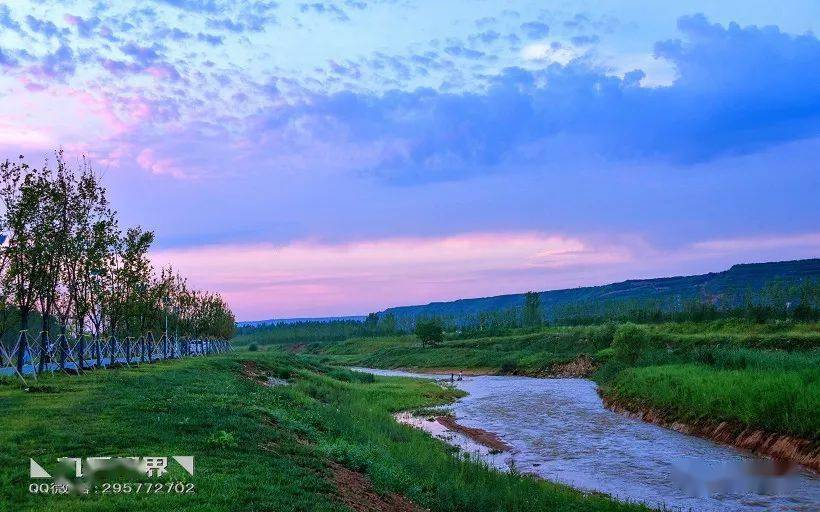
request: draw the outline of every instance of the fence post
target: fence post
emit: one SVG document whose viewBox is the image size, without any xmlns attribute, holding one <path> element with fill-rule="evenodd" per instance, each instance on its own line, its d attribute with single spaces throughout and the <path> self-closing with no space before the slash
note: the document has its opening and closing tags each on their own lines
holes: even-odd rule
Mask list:
<svg viewBox="0 0 820 512">
<path fill-rule="evenodd" d="M 79 370 L 85 370 L 85 342 L 84 335 L 80 334 L 77 346 L 79 347 L 79 358 L 78 360 Z"/>
<path fill-rule="evenodd" d="M 38 365 L 38 373 L 42 373 L 45 368 L 46 358 L 48 357 L 50 363 L 50 357 L 48 354 L 48 335 L 47 331 L 42 331 L 40 337 L 40 359 Z"/>
<path fill-rule="evenodd" d="M 154 345 L 154 340 L 153 335 L 150 331 L 146 337 L 146 341 L 148 344 L 148 362 L 150 363 L 152 362 L 152 358 Z"/>
<path fill-rule="evenodd" d="M 59 336 L 58 341 L 60 353 L 60 370 L 65 371 L 67 340 L 64 333 Z"/>
<path fill-rule="evenodd" d="M 127 336 L 125 342 L 126 364 L 130 364 L 131 356 L 131 341 L 132 337 L 131 336 Z"/>
<path fill-rule="evenodd" d="M 17 367 L 18 374 L 22 375 L 23 371 L 24 362 L 27 343 L 26 331 L 20 331 L 20 333 L 18 340 Z"/>
<path fill-rule="evenodd" d="M 100 367 L 102 363 L 101 352 L 100 341 L 99 337 L 96 333 L 94 336 L 94 346 L 96 354 L 96 367 Z"/>
<path fill-rule="evenodd" d="M 139 340 L 140 350 L 140 361 L 143 362 L 145 361 L 145 338 L 144 336 L 140 336 Z"/>
<path fill-rule="evenodd" d="M 109 361 L 108 366 L 114 365 L 116 361 L 116 340 L 114 335 L 112 334 L 109 339 Z"/>
<path fill-rule="evenodd" d="M 168 350 L 167 352 L 168 346 L 168 339 L 167 334 L 164 334 L 163 337 L 162 349 L 163 351 L 162 358 L 167 360 L 168 356 Z"/>
</svg>

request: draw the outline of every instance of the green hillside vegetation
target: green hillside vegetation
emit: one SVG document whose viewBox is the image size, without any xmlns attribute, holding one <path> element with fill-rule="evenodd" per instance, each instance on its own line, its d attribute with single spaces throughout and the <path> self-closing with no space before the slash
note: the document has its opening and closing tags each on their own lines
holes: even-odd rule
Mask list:
<svg viewBox="0 0 820 512">
<path fill-rule="evenodd" d="M 608 319 L 627 321 L 710 320 L 727 313 L 734 316 L 751 315 L 761 318 L 788 316 L 788 302 L 795 308 L 802 301 L 809 302 L 816 308 L 820 307 L 820 259 L 736 265 L 725 271 L 700 275 L 625 281 L 601 286 L 538 292 L 540 307 L 546 321 L 570 325 L 582 323 L 596 323 Z M 523 293 L 484 298 L 464 299 L 448 302 L 439 302 L 423 305 L 389 308 L 381 314 L 393 316 L 398 325 L 405 328 L 417 318 L 437 317 L 458 326 L 500 323 L 503 328 L 522 323 L 521 314 L 527 295 Z M 817 319 L 815 310 L 813 320 Z"/>
<path fill-rule="evenodd" d="M 405 499 L 434 511 L 631 511 L 645 508 L 616 502 L 602 495 L 590 495 L 528 476 L 494 471 L 480 463 L 453 456 L 453 449 L 422 432 L 394 422 L 391 412 L 446 403 L 458 394 L 428 381 L 375 377 L 317 363 L 311 359 L 277 352 L 243 352 L 230 355 L 166 362 L 115 371 L 92 371 L 78 376 L 44 375 L 27 391 L 12 381 L 0 382 L 0 479 L 8 484 L 0 487 L 0 510 L 69 512 L 99 510 L 252 511 L 344 511 L 351 500 L 372 510 L 385 509 L 379 499 Z M 170 477 L 195 483 L 196 493 L 182 495 L 161 493 L 46 496 L 29 494 L 28 457 L 50 467 L 61 456 L 167 456 L 193 453 L 196 471 L 192 478 L 173 466 Z M 270 376 L 288 380 L 288 385 L 271 387 L 260 384 Z"/>
</svg>

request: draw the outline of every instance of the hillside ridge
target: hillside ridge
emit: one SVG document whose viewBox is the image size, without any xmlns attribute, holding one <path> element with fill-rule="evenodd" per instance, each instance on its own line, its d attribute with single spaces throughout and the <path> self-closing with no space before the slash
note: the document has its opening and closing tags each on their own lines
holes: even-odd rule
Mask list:
<svg viewBox="0 0 820 512">
<path fill-rule="evenodd" d="M 641 279 L 630 279 L 618 282 L 600 285 L 542 291 L 538 292 L 542 304 L 548 311 L 556 307 L 573 303 L 614 299 L 635 300 L 689 300 L 698 298 L 709 301 L 730 296 L 747 289 L 758 290 L 767 283 L 780 279 L 791 282 L 807 278 L 820 280 L 820 258 L 757 263 L 737 263 L 726 270 L 694 275 L 682 275 Z M 381 311 L 379 315 L 394 314 L 397 318 L 416 317 L 420 315 L 461 317 L 467 315 L 518 307 L 523 303 L 525 293 L 512 293 L 493 296 L 457 299 L 452 301 L 437 301 L 426 304 L 392 307 Z"/>
</svg>

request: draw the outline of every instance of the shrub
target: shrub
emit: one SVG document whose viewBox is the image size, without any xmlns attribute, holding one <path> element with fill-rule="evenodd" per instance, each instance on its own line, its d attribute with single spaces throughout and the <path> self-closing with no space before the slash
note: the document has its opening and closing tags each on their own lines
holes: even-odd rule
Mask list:
<svg viewBox="0 0 820 512">
<path fill-rule="evenodd" d="M 600 326 L 592 328 L 590 337 L 594 347 L 597 349 L 602 349 L 611 345 L 613 341 L 617 328 L 615 322 L 607 322 Z"/>
<path fill-rule="evenodd" d="M 649 338 L 648 334 L 643 328 L 631 323 L 628 323 L 618 327 L 613 340 L 612 347 L 615 357 L 620 360 L 627 363 L 634 364 L 649 345 Z"/>
<path fill-rule="evenodd" d="M 248 347 L 248 351 L 253 352 L 259 351 L 258 350 L 259 348 L 257 344 L 255 343 L 251 343 Z"/>
</svg>

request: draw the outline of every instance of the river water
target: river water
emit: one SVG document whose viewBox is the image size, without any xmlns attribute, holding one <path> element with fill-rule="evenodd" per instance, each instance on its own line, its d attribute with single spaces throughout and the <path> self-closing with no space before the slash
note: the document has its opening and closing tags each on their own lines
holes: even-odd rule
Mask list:
<svg viewBox="0 0 820 512">
<path fill-rule="evenodd" d="M 820 479 L 808 471 L 797 467 L 785 469 L 769 459 L 756 456 L 730 446 L 683 434 L 609 411 L 602 404 L 593 382 L 583 379 L 546 379 L 506 376 L 468 376 L 454 384 L 469 394 L 450 407 L 458 423 L 496 433 L 513 448 L 510 453 L 492 454 L 459 434 L 448 431 L 435 422 L 404 417 L 403 421 L 413 424 L 469 452 L 473 452 L 501 470 L 512 468 L 584 490 L 603 492 L 621 499 L 642 502 L 652 506 L 688 511 L 820 511 Z M 437 378 L 443 377 L 388 370 L 358 369 L 379 375 Z"/>
</svg>

